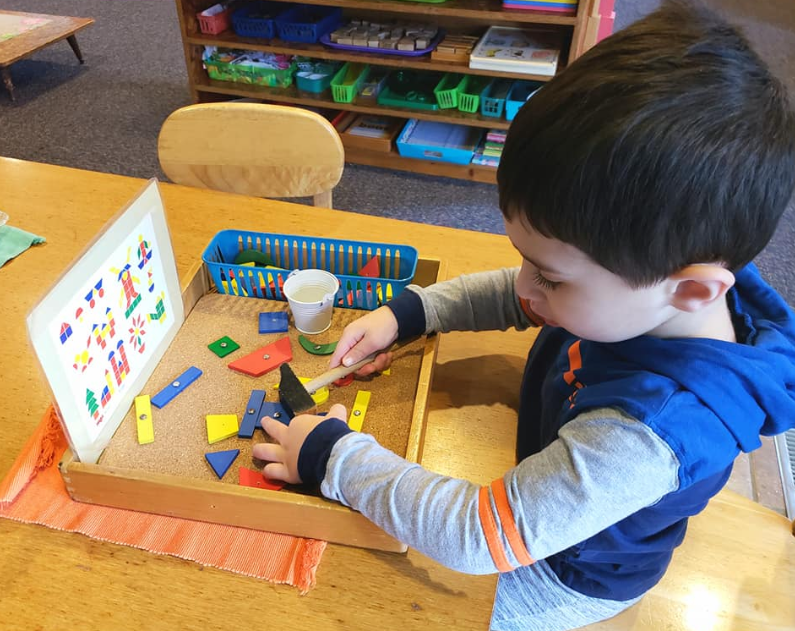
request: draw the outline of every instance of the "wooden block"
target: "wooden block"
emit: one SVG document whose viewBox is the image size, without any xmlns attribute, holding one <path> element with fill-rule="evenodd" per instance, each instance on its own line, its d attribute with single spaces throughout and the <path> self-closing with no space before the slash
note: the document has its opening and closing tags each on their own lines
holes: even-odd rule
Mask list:
<svg viewBox="0 0 795 631">
<path fill-rule="evenodd" d="M 255 377 L 259 377 L 276 368 L 282 364 L 291 361 L 293 357 L 289 337 L 285 336 L 276 342 L 265 346 L 251 353 L 228 364 L 230 369 Z"/>
<path fill-rule="evenodd" d="M 138 443 L 142 445 L 154 442 L 154 434 L 151 407 L 149 395 L 142 395 L 135 398 L 134 402 L 137 426 L 137 433 Z"/>
<path fill-rule="evenodd" d="M 206 425 L 209 444 L 213 444 L 236 435 L 239 428 L 236 414 L 230 415 L 206 415 Z"/>
<path fill-rule="evenodd" d="M 252 438 L 254 432 L 259 424 L 261 417 L 261 409 L 265 396 L 265 390 L 252 390 L 249 400 L 246 406 L 238 432 L 238 437 L 245 438 Z"/>
<path fill-rule="evenodd" d="M 359 391 L 354 402 L 349 418 L 348 423 L 349 427 L 355 431 L 361 431 L 362 426 L 371 397 L 371 392 L 367 391 Z"/>
<path fill-rule="evenodd" d="M 237 449 L 208 453 L 204 454 L 206 459 L 220 480 L 221 480 L 241 451 Z"/>
<path fill-rule="evenodd" d="M 358 275 L 365 277 L 379 277 L 380 273 L 380 260 L 377 255 L 372 258 L 359 270 Z"/>
<path fill-rule="evenodd" d="M 285 312 L 264 312 L 259 314 L 259 333 L 264 334 L 284 332 L 288 332 L 288 314 Z"/>
<path fill-rule="evenodd" d="M 279 491 L 286 485 L 283 481 L 267 479 L 261 472 L 244 467 L 239 467 L 239 484 L 245 486 L 265 489 Z"/>
<path fill-rule="evenodd" d="M 263 402 L 260 409 L 258 423 L 261 418 L 268 416 L 288 426 L 291 419 L 291 417 L 282 405 L 278 402 Z"/>
<path fill-rule="evenodd" d="M 208 348 L 219 357 L 222 358 L 240 348 L 238 344 L 228 336 L 224 336 L 208 345 Z"/>
<path fill-rule="evenodd" d="M 151 398 L 151 404 L 158 408 L 162 408 L 185 390 L 191 384 L 203 374 L 201 370 L 192 366 L 174 380 L 165 388 Z"/>
</svg>

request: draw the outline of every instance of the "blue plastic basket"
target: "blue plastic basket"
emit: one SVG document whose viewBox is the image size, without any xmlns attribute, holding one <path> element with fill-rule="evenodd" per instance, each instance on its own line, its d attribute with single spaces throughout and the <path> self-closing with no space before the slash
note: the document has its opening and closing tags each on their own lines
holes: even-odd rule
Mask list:
<svg viewBox="0 0 795 631">
<path fill-rule="evenodd" d="M 501 117 L 503 113 L 505 105 L 505 100 L 511 88 L 512 82 L 506 79 L 498 79 L 491 84 L 482 95 L 480 103 L 482 116 Z"/>
<path fill-rule="evenodd" d="M 506 119 L 510 121 L 514 119 L 520 109 L 524 104 L 538 89 L 544 85 L 543 82 L 533 81 L 515 81 L 510 91 L 507 96 L 505 104 Z"/>
<path fill-rule="evenodd" d="M 336 275 L 341 283 L 335 305 L 339 307 L 373 310 L 399 294 L 414 278 L 419 254 L 412 246 L 232 230 L 225 230 L 216 234 L 202 255 L 219 293 L 233 295 L 287 301 L 282 291 L 282 285 L 292 270 L 313 268 L 326 270 Z M 255 267 L 233 263 L 244 250 L 252 250 L 267 255 L 273 263 L 273 267 Z M 379 277 L 364 277 L 357 274 L 374 256 L 379 256 Z"/>
<path fill-rule="evenodd" d="M 285 41 L 308 43 L 316 43 L 324 35 L 334 30 L 342 23 L 342 8 L 298 4 L 285 11 L 276 18 L 276 26 L 279 38 Z"/>
<path fill-rule="evenodd" d="M 276 36 L 275 19 L 284 9 L 284 5 L 275 2 L 263 1 L 258 1 L 247 4 L 234 12 L 232 16 L 233 31 L 239 36 L 244 37 L 272 39 Z M 270 17 L 260 17 L 266 15 Z"/>
</svg>

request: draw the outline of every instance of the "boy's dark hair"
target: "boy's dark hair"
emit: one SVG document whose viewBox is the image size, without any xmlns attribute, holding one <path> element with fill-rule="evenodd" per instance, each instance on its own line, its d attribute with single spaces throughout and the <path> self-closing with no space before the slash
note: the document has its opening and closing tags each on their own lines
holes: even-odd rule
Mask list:
<svg viewBox="0 0 795 631">
<path fill-rule="evenodd" d="M 795 189 L 795 119 L 784 89 L 738 31 L 705 8 L 680 0 L 669 0 L 657 11 L 601 42 L 537 92 L 522 108 L 510 127 L 498 173 L 500 206 L 506 218 L 522 217 L 535 231 L 575 246 L 634 287 L 652 284 L 693 263 L 721 262 L 734 272 L 753 259 L 768 242 Z"/>
</svg>

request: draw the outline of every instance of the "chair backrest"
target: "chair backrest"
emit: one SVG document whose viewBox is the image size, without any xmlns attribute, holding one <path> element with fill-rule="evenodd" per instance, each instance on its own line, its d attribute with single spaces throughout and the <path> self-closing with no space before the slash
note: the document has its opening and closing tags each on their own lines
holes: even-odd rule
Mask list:
<svg viewBox="0 0 795 631">
<path fill-rule="evenodd" d="M 223 102 L 187 106 L 173 112 L 162 125 L 158 141 L 158 155 L 162 169 L 173 182 L 185 185 L 262 197 L 291 197 L 314 196 L 315 205 L 331 207 L 331 191 L 341 178 L 344 165 L 344 150 L 339 135 L 333 126 L 319 114 L 298 108 L 256 103 Z"/>
</svg>

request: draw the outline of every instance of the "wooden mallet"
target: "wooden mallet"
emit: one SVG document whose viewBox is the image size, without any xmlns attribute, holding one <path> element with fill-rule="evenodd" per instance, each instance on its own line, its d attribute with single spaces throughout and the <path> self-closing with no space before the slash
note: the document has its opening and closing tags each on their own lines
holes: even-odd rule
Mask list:
<svg viewBox="0 0 795 631">
<path fill-rule="evenodd" d="M 290 417 L 300 414 L 316 412 L 316 405 L 311 395 L 321 388 L 355 372 L 367 364 L 373 361 L 378 354 L 394 351 L 415 341 L 418 337 L 412 337 L 394 344 L 391 348 L 378 351 L 349 366 L 340 365 L 323 373 L 305 384 L 300 381 L 288 363 L 281 364 L 280 369 L 279 399 L 282 406 Z"/>
</svg>

